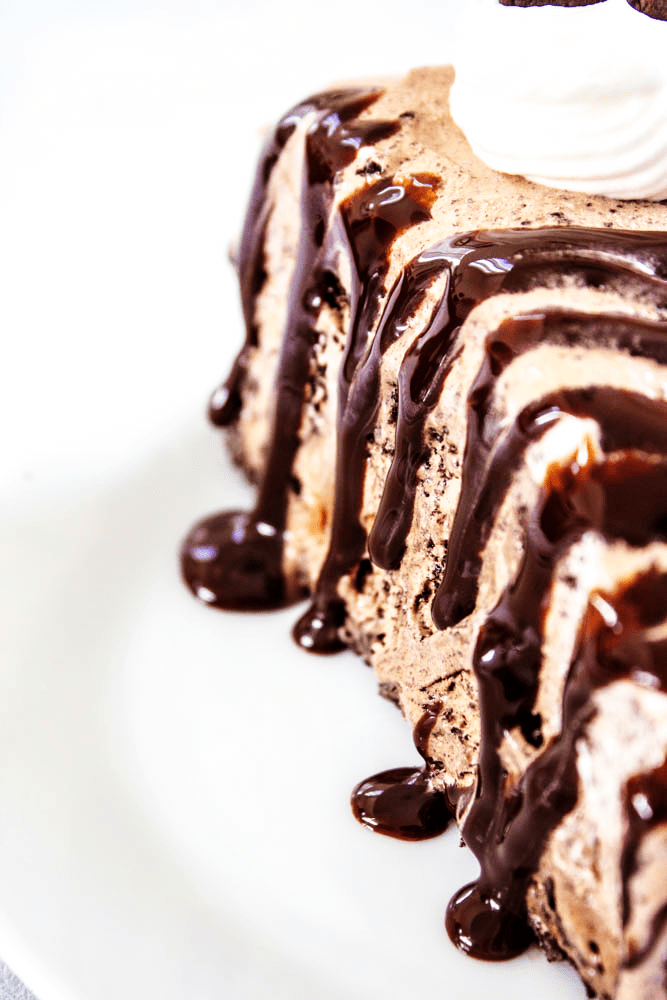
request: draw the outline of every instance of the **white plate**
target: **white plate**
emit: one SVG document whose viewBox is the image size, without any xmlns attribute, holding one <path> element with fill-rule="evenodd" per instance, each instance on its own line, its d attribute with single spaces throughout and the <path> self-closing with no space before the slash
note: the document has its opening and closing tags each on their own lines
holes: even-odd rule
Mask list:
<svg viewBox="0 0 667 1000">
<path fill-rule="evenodd" d="M 204 402 L 241 340 L 241 320 L 225 247 L 238 228 L 258 143 L 258 127 L 308 92 L 339 78 L 391 71 L 446 58 L 450 3 L 430 0 L 409 11 L 397 1 L 366 10 L 350 0 L 335 5 L 342 19 L 309 4 L 182 2 L 15 3 L 5 0 L 0 15 L 0 242 L 3 432 L 0 627 L 0 954 L 42 1000 L 227 998 L 311 1000 L 382 1000 L 420 996 L 582 998 L 574 973 L 533 954 L 503 967 L 474 963 L 452 949 L 441 926 L 446 901 L 476 870 L 454 833 L 420 846 L 384 840 L 355 825 L 347 801 L 355 781 L 386 767 L 417 761 L 408 730 L 395 709 L 377 697 L 373 676 L 350 654 L 321 661 L 296 650 L 288 636 L 295 612 L 249 617 L 214 613 L 197 605 L 179 583 L 176 554 L 180 538 L 193 520 L 214 509 L 251 500 L 204 421 Z"/>
</svg>

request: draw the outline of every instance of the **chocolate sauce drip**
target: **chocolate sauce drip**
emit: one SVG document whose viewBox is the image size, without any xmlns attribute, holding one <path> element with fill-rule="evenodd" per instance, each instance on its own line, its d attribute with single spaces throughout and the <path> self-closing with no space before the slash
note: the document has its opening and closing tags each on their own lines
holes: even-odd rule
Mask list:
<svg viewBox="0 0 667 1000">
<path fill-rule="evenodd" d="M 320 111 L 306 138 L 306 162 L 302 196 L 303 225 L 278 376 L 276 412 L 264 476 L 254 513 L 240 533 L 237 520 L 233 544 L 221 544 L 233 536 L 222 515 L 198 525 L 184 547 L 183 572 L 195 593 L 216 595 L 208 602 L 219 607 L 243 605 L 243 567 L 255 566 L 273 582 L 263 590 L 274 595 L 266 606 L 281 606 L 303 596 L 304 588 L 291 581 L 278 586 L 288 495 L 317 316 L 330 291 L 331 271 L 328 264 L 343 246 L 354 265 L 350 325 L 339 381 L 336 490 L 331 541 L 311 606 L 293 630 L 296 639 L 305 649 L 330 653 L 344 647 L 340 635 L 346 612 L 336 589 L 341 577 L 352 570 L 364 554 L 367 538 L 359 519 L 367 444 L 377 416 L 377 394 L 381 354 L 402 332 L 408 318 L 438 274 L 447 273 L 446 289 L 426 328 L 409 349 L 401 366 L 395 453 L 368 545 L 372 559 L 382 568 L 398 567 L 412 519 L 417 471 L 425 456 L 424 425 L 459 349 L 458 330 L 473 307 L 484 298 L 502 291 L 529 287 L 546 272 L 586 274 L 595 286 L 628 274 L 653 294 L 667 296 L 664 234 L 567 228 L 493 231 L 459 235 L 420 255 L 403 273 L 390 294 L 373 339 L 368 341 L 384 289 L 390 247 L 399 232 L 428 219 L 438 180 L 418 175 L 405 181 L 380 180 L 349 199 L 331 224 L 332 177 L 353 159 L 359 146 L 391 135 L 398 123 L 356 119 L 378 96 L 378 91 L 326 94 L 299 107 L 281 123 L 259 168 L 239 259 L 247 327 L 246 344 L 238 358 L 226 390 L 218 395 L 217 422 L 231 418 L 253 333 L 254 299 L 262 283 L 263 241 L 267 218 L 265 187 L 279 151 L 304 113 Z M 211 559 L 200 565 L 197 554 L 217 547 L 219 561 L 234 565 L 235 595 L 218 591 L 224 574 Z M 218 536 L 207 546 L 200 536 L 213 523 Z M 257 582 L 248 580 L 249 606 L 256 607 Z M 437 611 L 444 598 L 435 603 L 437 625 L 448 624 L 451 618 Z M 257 524 L 273 529 L 257 543 Z M 469 603 L 457 605 L 457 614 L 465 611 Z"/>
<path fill-rule="evenodd" d="M 638 868 L 639 849 L 644 837 L 660 825 L 667 823 L 667 758 L 660 766 L 647 773 L 634 775 L 627 783 L 624 792 L 624 802 L 627 825 L 622 858 L 623 922 L 626 927 L 631 914 L 630 883 Z M 657 910 L 652 921 L 647 941 L 642 947 L 630 939 L 624 961 L 625 968 L 634 968 L 641 964 L 652 952 L 667 922 L 667 904 Z M 667 644 L 663 641 L 647 643 L 644 658 L 647 652 L 651 656 L 652 676 L 659 677 L 660 687 L 664 690 L 667 677 Z M 664 616 L 665 603 L 661 610 Z M 654 668 L 657 660 L 660 667 Z"/>
<path fill-rule="evenodd" d="M 306 116 L 320 111 L 320 122 L 331 123 L 332 136 L 331 149 L 336 142 L 348 143 L 341 157 L 333 156 L 327 159 L 326 143 L 320 143 L 318 163 L 329 164 L 332 170 L 337 159 L 351 163 L 356 151 L 348 142 L 355 142 L 355 137 L 345 132 L 344 122 L 369 107 L 383 92 L 377 89 L 347 89 L 315 95 L 292 109 L 281 119 L 268 139 L 262 152 L 253 184 L 239 248 L 237 263 L 246 333 L 245 343 L 238 355 L 226 380 L 212 395 L 209 405 L 209 418 L 213 424 L 220 427 L 229 425 L 237 419 L 241 406 L 241 388 L 245 377 L 250 349 L 258 344 L 257 328 L 255 321 L 255 302 L 266 280 L 265 259 L 266 230 L 272 207 L 267 197 L 267 188 L 276 163 L 288 140 Z M 317 138 L 312 143 L 317 146 Z"/>
<path fill-rule="evenodd" d="M 667 691 L 667 640 L 651 637 L 650 630 L 664 622 L 667 615 L 667 575 L 654 568 L 633 580 L 631 584 L 615 595 L 602 594 L 605 606 L 604 617 L 594 608 L 590 607 L 582 631 L 583 637 L 579 651 L 579 672 L 591 676 L 590 687 L 599 686 L 608 678 L 629 676 L 654 690 Z M 623 805 L 627 823 L 621 862 L 623 918 L 623 925 L 627 928 L 631 914 L 630 882 L 638 868 L 638 854 L 643 838 L 658 826 L 667 822 L 667 759 L 660 766 L 648 772 L 634 775 L 627 781 L 623 794 Z M 635 968 L 647 958 L 655 946 L 667 920 L 667 906 L 661 906 L 654 915 L 647 940 L 642 947 L 630 938 L 623 964 L 627 968 Z"/>
<path fill-rule="evenodd" d="M 443 794 L 433 789 L 425 769 L 402 767 L 383 772 L 363 781 L 354 789 L 351 799 L 352 811 L 358 821 L 378 833 L 399 839 L 415 841 L 433 838 L 444 832 L 452 818 L 447 802 Z"/>
<path fill-rule="evenodd" d="M 378 412 L 381 357 L 386 347 L 401 335 L 406 317 L 406 308 L 412 309 L 423 288 L 390 307 L 371 342 L 370 332 L 378 312 L 388 266 L 388 252 L 396 237 L 410 227 L 430 219 L 430 208 L 436 195 L 438 180 L 430 175 L 414 175 L 404 180 L 384 179 L 369 186 L 343 203 L 340 213 L 350 256 L 354 264 L 349 331 L 338 382 L 338 422 L 334 508 L 330 542 L 310 607 L 294 627 L 293 634 L 298 643 L 309 650 L 320 653 L 333 653 L 345 647 L 339 633 L 345 617 L 344 605 L 337 591 L 338 580 L 358 564 L 365 552 L 366 534 L 360 520 L 364 471 L 367 455 L 364 439 L 372 432 Z"/>
<path fill-rule="evenodd" d="M 663 233 L 644 233 L 569 227 L 532 230 L 482 231 L 459 235 L 434 246 L 419 257 L 418 262 L 428 262 L 434 273 L 439 266 L 448 276 L 441 304 L 427 329 L 415 341 L 404 358 L 399 375 L 399 406 L 394 455 L 369 541 L 369 551 L 375 563 L 386 570 L 399 567 L 412 521 L 418 470 L 427 452 L 424 436 L 425 420 L 440 396 L 446 378 L 461 349 L 458 336 L 463 323 L 476 304 L 503 291 L 520 291 L 542 282 L 547 275 L 562 279 L 573 274 L 597 287 L 630 275 L 651 294 L 667 301 L 667 239 Z"/>
<path fill-rule="evenodd" d="M 183 577 L 195 596 L 209 606 L 227 610 L 253 611 L 279 608 L 292 602 L 293 595 L 285 586 L 281 565 L 282 539 L 273 526 L 241 511 L 226 511 L 201 520 L 190 532 L 183 544 L 181 552 L 181 568 Z"/>
<path fill-rule="evenodd" d="M 597 419 L 603 429 L 603 447 L 608 451 L 629 447 L 651 451 L 667 451 L 667 404 L 631 392 L 597 387 L 556 392 L 526 406 L 508 432 L 489 435 L 487 423 L 493 392 L 500 375 L 515 357 L 541 343 L 591 344 L 611 346 L 667 364 L 667 324 L 618 316 L 593 316 L 572 311 L 552 310 L 545 313 L 511 317 L 486 338 L 484 362 L 469 392 L 467 438 L 458 506 L 449 540 L 446 570 L 432 605 L 433 623 L 440 629 L 455 625 L 474 610 L 484 547 L 507 490 L 522 461 L 527 447 L 541 437 L 564 414 Z"/>
<path fill-rule="evenodd" d="M 413 739 L 417 750 L 427 765 L 430 765 L 431 759 L 428 752 L 429 742 L 434 728 L 440 713 L 443 708 L 443 704 L 440 700 L 431 705 L 427 705 L 424 710 L 413 731 Z"/>
<path fill-rule="evenodd" d="M 403 767 L 384 771 L 360 782 L 353 791 L 351 798 L 352 811 L 358 821 L 378 833 L 398 839 L 415 841 L 433 838 L 444 832 L 452 818 L 452 812 L 445 795 L 433 788 L 430 779 L 427 750 L 429 738 L 443 705 L 438 702 L 426 708 L 414 731 L 415 746 L 426 762 L 422 768 Z"/>
<path fill-rule="evenodd" d="M 446 289 L 429 322 L 405 356 L 399 376 L 399 405 L 394 457 L 368 543 L 370 558 L 383 569 L 395 569 L 400 564 L 413 514 L 417 472 L 427 453 L 423 432 L 426 419 L 441 393 L 443 382 L 460 350 L 457 338 L 462 324 L 474 306 L 489 295 L 530 286 L 555 267 L 560 275 L 589 271 L 596 286 L 630 273 L 654 293 L 667 297 L 664 237 L 659 234 L 627 232 L 602 233 L 588 229 L 511 230 L 460 235 L 442 243 L 419 256 L 396 281 L 370 347 L 364 353 L 387 266 L 387 251 L 399 231 L 426 218 L 413 203 L 415 196 L 404 198 L 401 186 L 385 180 L 371 187 L 368 203 L 355 208 L 354 222 L 342 214 L 359 285 L 353 291 L 353 311 L 340 380 L 336 488 L 331 541 L 312 604 L 293 631 L 296 641 L 309 650 L 330 653 L 344 648 L 339 632 L 346 613 L 336 587 L 342 576 L 350 572 L 363 556 L 367 538 L 359 519 L 366 457 L 365 438 L 373 432 L 378 410 L 379 368 L 382 354 L 439 274 L 447 273 Z M 386 213 L 371 225 L 369 205 Z M 386 215 L 388 208 L 402 212 L 399 225 Z M 426 192 L 435 188 L 434 178 L 422 178 Z"/>
<path fill-rule="evenodd" d="M 382 93 L 378 90 L 352 90 L 325 94 L 300 106 L 281 122 L 260 164 L 238 259 L 246 321 L 246 341 L 224 392 L 214 395 L 213 422 L 224 425 L 235 417 L 249 348 L 255 343 L 254 302 L 262 283 L 263 247 L 269 209 L 265 189 L 279 152 L 300 120 L 311 111 L 318 112 L 306 135 L 304 173 L 301 197 L 302 224 L 297 264 L 291 287 L 288 314 L 277 378 L 276 408 L 264 471 L 254 511 L 244 517 L 229 511 L 204 520 L 194 527 L 182 546 L 182 575 L 194 594 L 215 607 L 240 609 L 277 608 L 304 597 L 307 590 L 299 581 L 285 579 L 282 568 L 283 541 L 293 461 L 298 447 L 304 392 L 319 310 L 330 292 L 330 274 L 327 264 L 337 232 L 328 222 L 333 198 L 332 180 L 340 170 L 352 162 L 360 148 L 391 136 L 399 127 L 398 122 L 357 119 Z"/>
<path fill-rule="evenodd" d="M 567 464 L 551 466 L 535 517 L 530 517 L 523 562 L 516 580 L 508 587 L 480 630 L 473 662 L 478 682 L 482 733 L 477 794 L 463 825 L 463 836 L 480 861 L 481 877 L 451 900 L 446 923 L 453 940 L 466 951 L 479 957 L 502 958 L 516 954 L 529 944 L 525 905 L 526 891 L 550 834 L 577 802 L 576 745 L 592 716 L 592 693 L 611 681 L 632 675 L 637 659 L 626 654 L 630 644 L 636 654 L 634 621 L 644 626 L 654 619 L 653 604 L 648 615 L 630 591 L 605 599 L 613 608 L 629 602 L 632 614 L 618 614 L 613 626 L 603 621 L 598 629 L 599 642 L 590 643 L 591 616 L 600 612 L 590 611 L 565 684 L 561 732 L 533 762 L 515 786 L 510 787 L 499 753 L 505 732 L 524 730 L 533 713 L 538 686 L 545 610 L 557 560 L 586 530 L 594 529 L 609 539 L 622 539 L 634 545 L 645 545 L 657 538 L 667 538 L 667 458 L 630 452 L 609 456 L 596 465 L 591 457 L 582 465 L 580 454 Z M 656 600 L 665 609 L 667 577 L 655 578 L 660 591 Z"/>
<path fill-rule="evenodd" d="M 382 569 L 395 569 L 400 565 L 412 519 L 417 470 L 425 460 L 428 450 L 423 438 L 423 428 L 429 411 L 435 403 L 435 385 L 433 397 L 423 401 L 413 401 L 408 390 L 413 381 L 415 364 L 420 357 L 418 346 L 413 346 L 404 357 L 399 374 L 397 423 L 394 454 L 374 523 L 368 538 L 368 548 L 372 561 Z M 442 259 L 426 257 L 413 263 L 403 294 L 408 300 L 417 288 L 423 292 L 443 270 Z M 424 330 L 415 345 L 428 345 L 437 341 L 439 331 L 446 330 L 450 322 L 451 306 L 449 298 L 446 294 L 436 306 Z"/>
</svg>

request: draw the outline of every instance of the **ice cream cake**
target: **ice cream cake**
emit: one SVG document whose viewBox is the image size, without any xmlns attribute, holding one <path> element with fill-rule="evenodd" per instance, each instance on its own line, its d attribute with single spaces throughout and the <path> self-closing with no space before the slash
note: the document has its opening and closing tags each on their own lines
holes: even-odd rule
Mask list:
<svg viewBox="0 0 667 1000">
<path fill-rule="evenodd" d="M 551 957 L 568 957 L 592 995 L 620 1000 L 667 997 L 667 389 L 667 206 L 659 167 L 639 199 L 576 177 L 528 179 L 480 160 L 450 113 L 451 68 L 414 70 L 407 78 L 335 88 L 296 105 L 275 127 L 261 157 L 237 257 L 247 337 L 228 379 L 211 397 L 210 415 L 258 491 L 254 511 L 214 514 L 193 527 L 182 548 L 182 573 L 193 592 L 209 606 L 255 610 L 309 600 L 293 631 L 304 649 L 327 654 L 351 646 L 374 668 L 382 693 L 398 705 L 413 729 L 425 767 L 360 784 L 354 803 L 360 819 L 402 836 L 419 837 L 441 830 L 451 811 L 480 863 L 480 877 L 450 901 L 446 925 L 455 944 L 478 957 L 497 959 L 519 953 L 536 938 Z M 451 101 L 458 119 L 476 119 L 461 95 L 464 67 Z M 629 16 L 654 25 L 660 14 L 647 16 L 622 1 Z M 397 786 L 407 813 L 395 808 Z"/>
</svg>

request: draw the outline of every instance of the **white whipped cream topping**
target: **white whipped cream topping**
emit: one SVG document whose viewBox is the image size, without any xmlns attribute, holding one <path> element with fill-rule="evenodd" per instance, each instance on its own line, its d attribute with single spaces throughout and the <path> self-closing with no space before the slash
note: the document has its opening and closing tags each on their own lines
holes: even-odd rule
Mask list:
<svg viewBox="0 0 667 1000">
<path fill-rule="evenodd" d="M 522 176 L 547 186 L 624 199 L 667 199 L 667 22 L 654 19 L 633 9 L 625 0 L 609 0 L 577 9 L 550 6 L 523 8 L 502 6 L 497 0 L 467 0 L 459 21 L 455 61 L 456 76 L 451 96 L 452 115 L 480 159 L 493 169 Z"/>
</svg>

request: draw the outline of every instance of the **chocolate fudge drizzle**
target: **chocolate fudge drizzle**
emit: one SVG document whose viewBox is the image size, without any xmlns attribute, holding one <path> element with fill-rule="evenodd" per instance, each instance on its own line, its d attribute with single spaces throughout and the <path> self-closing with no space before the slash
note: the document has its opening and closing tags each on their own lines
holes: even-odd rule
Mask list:
<svg viewBox="0 0 667 1000">
<path fill-rule="evenodd" d="M 253 184 L 236 262 L 238 272 L 246 334 L 245 344 L 239 353 L 226 380 L 212 395 L 209 406 L 209 417 L 215 426 L 228 426 L 238 417 L 241 407 L 241 391 L 251 347 L 258 346 L 258 333 L 254 315 L 256 300 L 266 280 L 265 257 L 266 231 L 272 208 L 268 193 L 268 186 L 276 164 L 289 139 L 306 117 L 318 115 L 309 136 L 309 152 L 313 158 L 308 173 L 318 172 L 318 163 L 324 161 L 323 180 L 338 164 L 345 165 L 354 159 L 354 155 L 363 138 L 347 128 L 347 123 L 372 104 L 383 92 L 378 89 L 344 89 L 315 95 L 290 110 L 279 122 L 268 139 L 262 152 Z M 319 216 L 314 219 L 304 219 L 304 228 L 314 229 L 322 221 Z M 380 126 L 380 138 L 389 123 L 374 123 Z"/>
<path fill-rule="evenodd" d="M 414 735 L 415 746 L 426 763 L 421 768 L 401 767 L 388 770 L 375 775 L 359 783 L 352 792 L 351 803 L 353 814 L 359 822 L 376 832 L 399 839 L 412 841 L 429 839 L 442 834 L 452 820 L 452 810 L 444 794 L 433 787 L 428 766 L 428 741 L 443 705 L 439 702 L 426 708 L 415 728 Z"/>
<path fill-rule="evenodd" d="M 462 834 L 480 862 L 481 872 L 478 882 L 464 888 L 451 902 L 447 914 L 447 931 L 460 948 L 482 958 L 504 958 L 523 951 L 530 941 L 525 911 L 526 892 L 550 833 L 577 802 L 576 744 L 593 715 L 592 694 L 603 685 L 631 674 L 635 661 L 628 657 L 602 657 L 599 645 L 592 656 L 585 622 L 582 642 L 573 659 L 565 685 L 561 731 L 535 759 L 516 786 L 509 789 L 499 752 L 505 733 L 518 730 L 534 747 L 541 748 L 540 720 L 534 711 L 539 679 L 545 615 L 556 563 L 566 549 L 591 528 L 611 540 L 621 539 L 639 547 L 657 539 L 667 540 L 667 457 L 630 450 L 611 454 L 598 462 L 590 451 L 585 463 L 579 451 L 568 464 L 551 466 L 539 502 L 525 529 L 525 554 L 519 573 L 480 629 L 473 662 L 478 683 L 482 732 L 477 793 L 464 822 Z M 624 627 L 624 619 L 618 617 L 608 635 L 615 641 Z M 614 594 L 606 602 L 613 606 Z"/>
<path fill-rule="evenodd" d="M 303 647 L 319 652 L 336 652 L 344 647 L 340 632 L 346 615 L 337 590 L 338 581 L 358 565 L 366 548 L 366 533 L 360 521 L 367 437 L 372 435 L 377 417 L 380 363 L 385 350 L 406 330 L 408 321 L 436 279 L 444 274 L 446 288 L 425 328 L 409 348 L 400 368 L 398 418 L 393 459 L 367 545 L 370 558 L 381 569 L 395 569 L 399 566 L 412 520 L 418 470 L 427 452 L 424 436 L 425 420 L 440 396 L 444 382 L 461 348 L 458 339 L 461 326 L 475 305 L 492 295 L 527 288 L 556 270 L 560 277 L 576 273 L 595 287 L 629 274 L 649 292 L 667 298 L 667 267 L 660 255 L 665 243 L 660 234 L 568 228 L 529 231 L 523 230 L 491 231 L 459 235 L 430 248 L 409 265 L 395 282 L 366 355 L 360 352 L 366 341 L 353 321 L 340 378 L 336 483 L 332 536 L 311 606 L 295 628 L 295 638 Z M 440 614 L 445 598 L 440 595 L 434 604 L 435 623 L 439 628 L 453 623 Z M 435 177 L 422 181 L 426 192 L 438 186 Z M 372 255 L 387 253 L 379 238 Z M 381 270 L 376 257 L 373 262 L 374 274 Z M 351 251 L 360 276 L 357 251 Z M 424 221 L 428 216 L 415 215 L 415 221 Z M 403 211 L 403 198 L 394 203 Z M 406 198 L 408 211 L 414 196 Z"/>
<path fill-rule="evenodd" d="M 300 581 L 286 580 L 282 566 L 283 541 L 292 466 L 298 446 L 304 391 L 319 311 L 330 292 L 337 225 L 329 225 L 335 175 L 354 160 L 360 147 L 387 139 L 399 129 L 398 122 L 358 118 L 381 94 L 380 89 L 331 92 L 304 103 L 283 119 L 267 148 L 257 174 L 239 257 L 239 269 L 246 322 L 246 342 L 223 390 L 213 397 L 210 413 L 215 424 L 226 425 L 238 415 L 240 392 L 249 352 L 258 337 L 254 323 L 254 304 L 264 279 L 264 244 L 268 217 L 267 184 L 280 150 L 300 120 L 313 111 L 317 113 L 306 134 L 304 172 L 301 197 L 301 235 L 296 270 L 292 280 L 288 313 L 277 379 L 275 412 L 263 478 L 253 512 L 232 511 L 216 514 L 199 522 L 185 539 L 181 554 L 182 577 L 196 596 L 213 607 L 246 610 L 278 608 L 306 595 Z"/>
<path fill-rule="evenodd" d="M 400 181 L 392 178 L 371 184 L 359 194 L 351 197 L 341 206 L 340 213 L 354 270 L 348 340 L 339 374 L 335 495 L 330 543 L 310 607 L 295 626 L 293 635 L 299 644 L 313 652 L 330 653 L 345 648 L 338 632 L 345 619 L 344 605 L 337 592 L 338 581 L 358 564 L 365 552 L 366 534 L 359 520 L 366 458 L 365 437 L 374 429 L 379 403 L 380 361 L 385 350 L 403 331 L 404 309 L 389 309 L 369 345 L 369 333 L 376 316 L 388 266 L 388 251 L 396 236 L 409 227 L 431 219 L 429 209 L 436 195 L 438 180 L 431 175 L 417 174 Z"/>
<path fill-rule="evenodd" d="M 306 594 L 299 580 L 285 579 L 282 561 L 289 492 L 321 308 L 349 307 L 348 333 L 338 380 L 336 479 L 330 544 L 309 608 L 294 628 L 295 640 L 308 650 L 327 653 L 342 648 L 346 609 L 337 584 L 367 559 L 388 572 L 400 566 L 412 522 L 419 469 L 428 456 L 424 429 L 462 347 L 461 328 L 474 307 L 491 296 L 575 279 L 592 287 L 618 288 L 629 281 L 638 294 L 667 309 L 667 233 L 564 227 L 473 232 L 456 236 L 427 249 L 405 267 L 387 294 L 391 247 L 399 233 L 429 221 L 439 179 L 422 173 L 368 181 L 333 212 L 335 179 L 363 147 L 390 138 L 401 124 L 363 116 L 382 91 L 357 89 L 324 94 L 299 105 L 282 120 L 267 145 L 257 173 L 238 258 L 247 339 L 225 384 L 212 397 L 209 416 L 218 427 L 238 419 L 249 357 L 259 341 L 254 307 L 266 279 L 265 242 L 272 209 L 268 189 L 275 163 L 297 126 L 306 122 L 300 241 L 276 383 L 276 405 L 264 472 L 254 511 L 217 513 L 195 526 L 183 545 L 181 571 L 197 597 L 218 608 L 277 608 Z M 636 576 L 615 593 L 597 595 L 609 611 L 603 616 L 592 597 L 563 688 L 562 731 L 545 745 L 537 703 L 546 610 L 558 561 L 587 530 L 636 547 L 667 536 L 667 403 L 628 390 L 595 384 L 559 389 L 529 403 L 506 428 L 492 420 L 501 375 L 517 357 L 543 343 L 579 347 L 604 346 L 667 364 L 667 322 L 548 308 L 536 314 L 512 316 L 487 336 L 483 361 L 468 398 L 468 426 L 460 496 L 450 536 L 445 571 L 431 610 L 436 628 L 454 626 L 474 610 L 484 550 L 502 504 L 529 446 L 563 418 L 593 418 L 600 437 L 567 461 L 553 464 L 523 523 L 525 542 L 522 565 L 479 631 L 473 663 L 478 685 L 482 735 L 475 795 L 467 809 L 461 832 L 480 862 L 481 876 L 452 899 L 445 919 L 450 936 L 461 949 L 483 959 L 505 959 L 523 950 L 533 941 L 526 914 L 526 893 L 551 833 L 578 801 L 576 746 L 594 716 L 596 691 L 634 672 L 638 662 L 663 690 L 667 676 L 667 643 L 648 634 L 667 615 L 667 575 L 655 569 Z M 414 731 L 424 767 L 395 769 L 359 783 L 352 796 L 356 818 L 378 832 L 413 840 L 434 835 L 446 827 L 450 813 L 446 797 L 433 789 L 427 747 L 441 704 L 429 708 Z M 411 338 L 400 368 L 394 453 L 370 536 L 361 522 L 365 465 L 378 417 L 381 360 L 388 348 L 407 333 Z M 667 764 L 630 780 L 624 793 L 628 819 L 623 859 L 625 923 L 631 918 L 629 887 L 645 833 L 667 820 Z M 512 786 L 499 754 L 507 732 L 513 732 L 535 753 L 524 775 Z M 649 942 L 628 953 L 626 965 L 641 962 L 667 924 L 667 911 L 657 915 Z M 431 293 L 436 303 L 417 333 L 410 325 L 417 311 Z M 337 275 L 340 255 L 351 265 L 351 288 L 343 289 Z"/>
<path fill-rule="evenodd" d="M 403 361 L 399 375 L 399 405 L 394 456 L 369 541 L 369 552 L 374 562 L 383 569 L 398 569 L 412 521 L 417 472 L 425 456 L 424 428 L 428 415 L 440 396 L 446 378 L 460 352 L 459 335 L 462 324 L 475 306 L 495 294 L 527 289 L 556 274 L 560 280 L 574 273 L 594 287 L 617 281 L 621 275 L 629 275 L 646 286 L 646 290 L 667 296 L 667 265 L 664 258 L 665 241 L 663 234 L 558 227 L 531 231 L 523 229 L 460 234 L 429 249 L 417 259 L 437 271 L 438 267 L 446 274 L 445 292 L 436 314 L 426 330 L 412 344 Z M 455 621 L 438 620 L 439 604 L 435 604 L 436 626 L 445 627 Z"/>
<path fill-rule="evenodd" d="M 574 311 L 552 310 L 548 313 L 512 316 L 486 338 L 484 362 L 468 396 L 469 413 L 465 459 L 457 511 L 449 541 L 446 571 L 433 603 L 433 620 L 440 629 L 456 624 L 474 609 L 484 548 L 502 501 L 529 444 L 543 435 L 564 412 L 579 417 L 591 416 L 613 426 L 613 437 L 616 441 L 624 431 L 639 436 L 634 445 L 650 451 L 666 444 L 667 405 L 663 404 L 646 404 L 643 396 L 610 389 L 565 390 L 530 404 L 521 414 L 509 433 L 490 435 L 487 426 L 493 391 L 500 376 L 514 358 L 540 343 L 594 343 L 598 346 L 616 347 L 667 364 L 667 323 L 619 317 L 592 316 Z"/>
<path fill-rule="evenodd" d="M 660 825 L 667 823 L 667 759 L 662 764 L 648 773 L 633 775 L 627 783 L 624 792 L 625 812 L 628 818 L 622 861 L 623 923 L 627 927 L 631 913 L 630 883 L 638 867 L 638 857 L 643 838 Z M 651 923 L 648 938 L 642 946 L 631 938 L 628 943 L 624 963 L 625 968 L 636 968 L 651 954 L 667 924 L 667 904 L 657 911 Z M 652 642 L 650 650 L 652 662 L 658 661 L 659 667 L 651 676 L 659 676 L 660 689 L 664 690 L 667 677 L 667 652 L 664 639 L 661 643 Z"/>
</svg>

